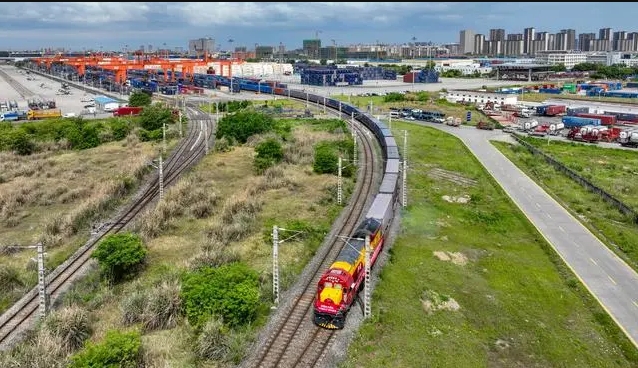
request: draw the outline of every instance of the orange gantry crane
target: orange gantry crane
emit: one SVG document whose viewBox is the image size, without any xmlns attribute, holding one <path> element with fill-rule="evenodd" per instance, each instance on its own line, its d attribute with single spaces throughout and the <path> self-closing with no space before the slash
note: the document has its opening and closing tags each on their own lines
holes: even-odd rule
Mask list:
<svg viewBox="0 0 638 368">
<path fill-rule="evenodd" d="M 230 76 L 232 68 L 232 61 L 228 60 L 218 60 L 212 61 L 205 55 L 204 59 L 169 59 L 154 57 L 150 57 L 149 55 L 135 54 L 135 58 L 131 60 L 121 57 L 107 57 L 98 55 L 75 57 L 67 57 L 60 55 L 56 55 L 52 57 L 46 57 L 34 58 L 33 60 L 40 64 L 45 64 L 48 70 L 53 63 L 60 63 L 74 67 L 77 71 L 79 75 L 84 75 L 86 71 L 86 66 L 96 67 L 114 72 L 116 83 L 123 83 L 127 77 L 127 70 L 136 70 L 146 69 L 150 71 L 160 70 L 164 71 L 164 81 L 174 81 L 175 72 L 181 72 L 185 75 L 193 75 L 196 67 L 207 67 L 214 63 L 219 65 L 221 69 L 226 66 Z M 172 71 L 169 78 L 167 71 Z"/>
</svg>

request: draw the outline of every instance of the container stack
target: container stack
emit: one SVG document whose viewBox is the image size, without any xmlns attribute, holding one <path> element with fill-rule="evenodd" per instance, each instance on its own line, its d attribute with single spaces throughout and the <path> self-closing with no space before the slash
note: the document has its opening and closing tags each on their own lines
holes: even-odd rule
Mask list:
<svg viewBox="0 0 638 368">
<path fill-rule="evenodd" d="M 352 69 L 350 70 L 357 71 L 360 73 L 363 80 L 396 80 L 397 75 L 396 71 L 388 69 L 381 67 L 361 67 L 363 68 Z"/>
<path fill-rule="evenodd" d="M 403 76 L 403 82 L 408 83 L 439 83 L 439 73 L 432 69 L 422 70 L 408 73 Z"/>
<path fill-rule="evenodd" d="M 324 69 L 304 69 L 301 73 L 301 84 L 309 85 L 322 86 L 355 85 L 362 85 L 363 80 L 360 73 L 345 69 L 326 68 Z"/>
</svg>

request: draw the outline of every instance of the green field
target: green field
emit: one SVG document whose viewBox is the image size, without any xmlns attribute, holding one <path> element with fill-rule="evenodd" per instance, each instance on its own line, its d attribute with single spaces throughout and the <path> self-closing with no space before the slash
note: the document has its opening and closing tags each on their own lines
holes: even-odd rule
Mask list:
<svg viewBox="0 0 638 368">
<path fill-rule="evenodd" d="M 638 271 L 638 228 L 631 218 L 622 214 L 615 208 L 606 203 L 597 195 L 588 191 L 580 185 L 556 170 L 542 159 L 534 156 L 526 148 L 501 142 L 494 142 L 497 148 L 540 185 L 574 215 L 584 220 L 583 224 L 587 227 L 632 267 Z M 545 140 L 526 137 L 525 140 L 556 159 L 632 208 L 638 209 L 638 199 L 634 196 L 638 191 L 638 183 L 635 179 L 638 169 L 638 151 L 619 150 L 566 142 L 553 142 L 548 146 Z"/>
<path fill-rule="evenodd" d="M 411 138 L 409 153 L 413 168 L 408 179 L 408 208 L 403 212 L 400 233 L 390 252 L 391 256 L 381 273 L 381 281 L 372 295 L 372 319 L 364 324 L 351 344 L 343 367 L 634 367 L 638 362 L 638 352 L 511 201 L 458 139 L 434 129 L 396 122 L 395 132 L 406 128 Z M 474 185 L 464 186 L 442 178 L 441 169 L 456 177 L 474 180 Z M 450 203 L 443 196 L 470 198 L 469 203 Z"/>
</svg>

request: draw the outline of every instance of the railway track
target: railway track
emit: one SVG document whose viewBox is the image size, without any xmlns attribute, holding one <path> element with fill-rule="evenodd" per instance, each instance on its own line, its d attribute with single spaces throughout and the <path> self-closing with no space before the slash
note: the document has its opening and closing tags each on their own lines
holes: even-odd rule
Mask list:
<svg viewBox="0 0 638 368">
<path fill-rule="evenodd" d="M 304 272 L 307 276 L 301 276 L 310 280 L 297 295 L 291 295 L 292 301 L 279 307 L 277 315 L 268 331 L 274 331 L 268 336 L 260 336 L 261 343 L 256 347 L 254 355 L 245 359 L 241 367 L 277 368 L 296 367 L 314 367 L 319 365 L 324 353 L 328 348 L 338 331 L 324 329 L 317 326 L 312 323 L 313 303 L 316 286 L 323 271 L 328 268 L 343 247 L 348 246 L 342 238 L 334 236 L 315 258 L 321 261 L 309 265 Z M 374 139 L 368 135 L 364 127 L 358 124 L 353 126 L 361 139 L 364 153 L 361 159 L 361 172 L 358 180 L 347 216 L 338 229 L 336 234 L 345 236 L 350 235 L 355 229 L 364 213 L 367 200 L 374 192 L 373 179 L 375 165 L 374 144 Z"/>
<path fill-rule="evenodd" d="M 149 182 L 128 207 L 115 217 L 116 220 L 103 226 L 104 228 L 94 234 L 90 241 L 82 247 L 71 257 L 47 276 L 46 283 L 51 305 L 65 292 L 77 276 L 77 272 L 89 262 L 92 251 L 97 243 L 107 235 L 119 232 L 134 219 L 136 215 L 157 197 L 159 193 L 159 178 L 157 177 Z M 164 185 L 167 186 L 176 180 L 181 174 L 199 160 L 205 153 L 205 138 L 201 133 L 204 124 L 210 124 L 210 116 L 201 112 L 192 106 L 187 106 L 187 114 L 189 118 L 188 131 L 186 136 L 178 145 L 164 165 Z M 7 348 L 19 341 L 25 331 L 35 323 L 39 304 L 38 287 L 36 286 L 0 317 L 0 350 Z M 208 130 L 209 138 L 213 130 L 211 126 Z"/>
<path fill-rule="evenodd" d="M 0 76 L 13 88 L 22 96 L 25 100 L 31 97 L 33 97 L 36 95 L 34 93 L 24 86 L 7 74 L 4 70 L 0 68 Z"/>
</svg>

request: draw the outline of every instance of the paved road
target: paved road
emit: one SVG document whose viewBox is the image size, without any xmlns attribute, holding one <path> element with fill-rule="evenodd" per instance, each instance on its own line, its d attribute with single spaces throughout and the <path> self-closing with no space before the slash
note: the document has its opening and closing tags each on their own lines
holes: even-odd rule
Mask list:
<svg viewBox="0 0 638 368">
<path fill-rule="evenodd" d="M 638 274 L 610 250 L 583 225 L 494 147 L 487 141 L 503 133 L 492 131 L 480 131 L 474 128 L 455 128 L 439 124 L 421 123 L 451 133 L 460 138 L 490 173 L 500 184 L 510 197 L 558 253 L 564 261 L 616 322 L 633 343 L 638 348 Z"/>
</svg>

